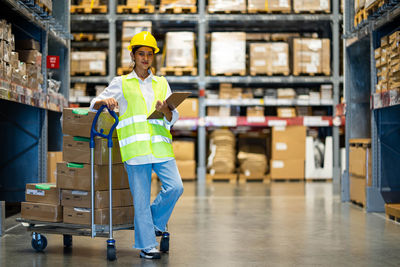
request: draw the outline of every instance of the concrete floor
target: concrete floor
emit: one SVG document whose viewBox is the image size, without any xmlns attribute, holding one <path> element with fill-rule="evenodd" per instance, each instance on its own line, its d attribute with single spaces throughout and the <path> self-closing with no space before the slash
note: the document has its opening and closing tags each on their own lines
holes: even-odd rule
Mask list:
<svg viewBox="0 0 400 267">
<path fill-rule="evenodd" d="M 36 253 L 30 245 L 31 237 L 22 226 L 12 226 L 14 219 L 8 219 L 7 224 L 8 231 L 0 240 L 0 266 L 162 266 L 400 266 L 400 224 L 386 220 L 384 214 L 367 214 L 360 208 L 347 203 L 340 203 L 339 197 L 332 196 L 332 183 L 273 183 L 269 185 L 258 183 L 250 183 L 242 185 L 233 185 L 226 183 L 215 183 L 201 190 L 192 182 L 184 182 L 185 192 L 176 207 L 169 224 L 171 235 L 171 249 L 169 254 L 163 254 L 162 259 L 157 261 L 143 260 L 138 257 L 138 251 L 133 250 L 133 231 L 120 231 L 115 233 L 117 252 L 117 262 L 107 263 L 105 239 L 100 238 L 74 237 L 72 249 L 64 250 L 61 235 L 47 235 L 49 244 L 44 253 Z M 203 196 L 196 196 L 202 191 Z"/>
</svg>

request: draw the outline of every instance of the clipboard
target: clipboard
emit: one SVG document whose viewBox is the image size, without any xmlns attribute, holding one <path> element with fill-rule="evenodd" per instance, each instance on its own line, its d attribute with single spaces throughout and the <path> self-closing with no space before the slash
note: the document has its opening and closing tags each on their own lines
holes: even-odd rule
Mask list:
<svg viewBox="0 0 400 267">
<path fill-rule="evenodd" d="M 190 94 L 191 96 L 191 92 L 173 92 L 166 100 L 166 101 L 170 107 L 177 108 Z M 156 110 L 146 119 L 160 119 L 164 117 L 164 115 L 163 113 Z"/>
</svg>

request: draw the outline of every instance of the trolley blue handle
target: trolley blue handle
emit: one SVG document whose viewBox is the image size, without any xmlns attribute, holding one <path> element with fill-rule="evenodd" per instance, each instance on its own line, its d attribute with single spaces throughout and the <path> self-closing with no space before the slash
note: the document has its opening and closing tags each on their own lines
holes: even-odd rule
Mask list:
<svg viewBox="0 0 400 267">
<path fill-rule="evenodd" d="M 90 138 L 90 148 L 94 148 L 95 144 L 94 140 L 95 136 L 99 136 L 108 140 L 108 147 L 111 148 L 113 147 L 112 136 L 115 129 L 119 122 L 119 121 L 118 117 L 114 111 L 109 109 L 106 105 L 102 105 L 97 112 L 94 119 L 92 123 Z M 95 127 L 97 123 L 98 118 L 104 108 L 108 108 L 109 113 L 115 120 L 115 122 L 110 129 L 108 136 L 104 134 L 104 129 L 101 129 L 100 132 L 96 131 Z"/>
</svg>

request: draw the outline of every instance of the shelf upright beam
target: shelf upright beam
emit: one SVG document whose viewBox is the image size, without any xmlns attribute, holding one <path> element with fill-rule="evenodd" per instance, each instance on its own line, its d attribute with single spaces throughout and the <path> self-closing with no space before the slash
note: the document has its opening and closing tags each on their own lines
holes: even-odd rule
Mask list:
<svg viewBox="0 0 400 267">
<path fill-rule="evenodd" d="M 5 216 L 5 201 L 0 201 L 0 237 L 4 235 Z"/>
<path fill-rule="evenodd" d="M 206 139 L 205 116 L 206 111 L 205 102 L 206 76 L 205 77 L 206 64 L 205 60 L 206 50 L 206 35 L 207 21 L 205 12 L 206 8 L 205 0 L 198 0 L 198 8 L 199 12 L 198 21 L 198 50 L 199 78 L 198 82 L 199 96 L 199 122 L 197 138 L 198 138 L 198 164 L 197 169 L 198 185 L 205 185 L 206 177 Z"/>
<path fill-rule="evenodd" d="M 109 26 L 109 44 L 108 63 L 109 61 L 108 70 L 108 74 L 109 80 L 110 80 L 115 77 L 116 73 L 116 16 L 116 1 L 114 0 L 109 0 L 109 7 L 108 5 L 109 12 L 108 16 Z"/>
<path fill-rule="evenodd" d="M 340 59 L 340 41 L 339 43 L 340 35 L 340 31 L 339 27 L 340 19 L 340 12 L 339 14 L 340 5 L 339 0 L 333 0 L 332 3 L 333 16 L 332 25 L 332 37 L 333 57 L 332 64 L 333 86 L 333 109 L 334 111 L 339 103 L 340 97 Z M 339 155 L 340 153 L 339 133 L 339 127 L 333 125 L 333 174 L 334 190 L 340 188 L 340 160 Z"/>
</svg>

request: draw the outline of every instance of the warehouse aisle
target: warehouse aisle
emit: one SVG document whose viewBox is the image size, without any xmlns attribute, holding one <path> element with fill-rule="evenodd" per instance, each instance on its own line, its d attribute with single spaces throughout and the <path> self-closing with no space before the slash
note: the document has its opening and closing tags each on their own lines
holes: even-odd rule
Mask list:
<svg viewBox="0 0 400 267">
<path fill-rule="evenodd" d="M 19 226 L 9 231 L 0 241 L 0 266 L 153 266 L 335 266 L 397 266 L 400 261 L 400 225 L 385 220 L 383 214 L 366 214 L 363 210 L 348 203 L 342 204 L 339 197 L 332 196 L 332 183 L 274 183 L 267 185 L 252 183 L 241 185 L 232 185 L 225 183 L 215 183 L 205 188 L 205 196 L 195 196 L 198 190 L 194 182 L 184 182 L 185 192 L 174 212 L 170 225 L 170 230 L 172 237 L 170 254 L 164 254 L 160 261 L 151 261 L 138 258 L 138 252 L 131 249 L 133 236 L 133 231 L 116 232 L 118 262 L 107 263 L 105 255 L 105 239 L 95 239 L 75 237 L 72 250 L 63 250 L 61 236 L 48 236 L 49 245 L 44 253 L 35 253 L 31 247 L 29 234 Z"/>
</svg>

